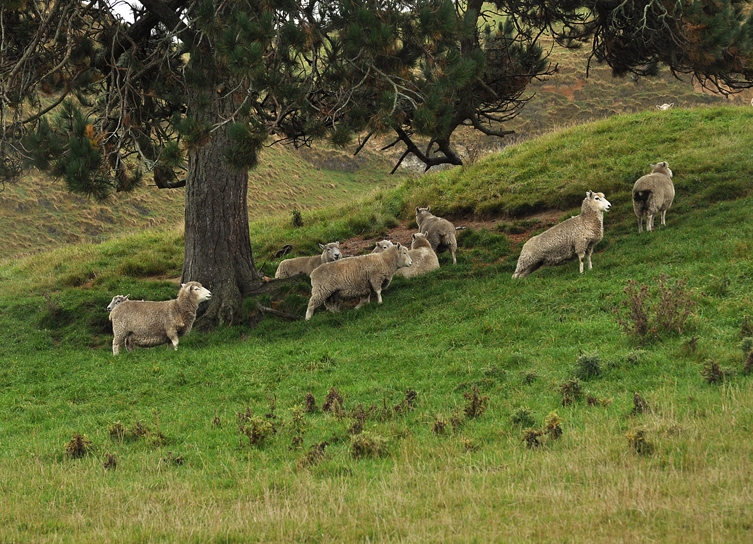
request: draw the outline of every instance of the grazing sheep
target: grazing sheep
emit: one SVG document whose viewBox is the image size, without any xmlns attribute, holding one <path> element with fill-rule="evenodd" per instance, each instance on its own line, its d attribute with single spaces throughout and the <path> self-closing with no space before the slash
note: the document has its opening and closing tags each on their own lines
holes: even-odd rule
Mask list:
<svg viewBox="0 0 753 544">
<path fill-rule="evenodd" d="M 412 238 L 411 248 L 408 252 L 413 262 L 412 266 L 398 269 L 395 274 L 408 278 L 425 274 L 437 269 L 440 267 L 438 259 L 425 234 L 421 233 L 413 233 Z M 391 241 L 387 240 L 383 240 L 377 243 L 372 253 L 378 253 L 393 245 Z"/>
<path fill-rule="evenodd" d="M 435 216 L 430 213 L 430 207 L 422 208 L 416 207 L 416 221 L 419 231 L 425 234 L 430 243 L 432 248 L 437 254 L 448 250 L 452 253 L 453 264 L 456 264 L 456 257 L 457 243 L 455 235 L 456 229 L 452 223 L 445 219 Z"/>
<path fill-rule="evenodd" d="M 381 292 L 388 287 L 396 271 L 400 268 L 412 266 L 412 261 L 407 248 L 399 244 L 386 248 L 383 252 L 353 257 L 325 264 L 315 269 L 311 274 L 312 294 L 306 311 L 306 321 L 311 318 L 316 308 L 323 304 L 328 311 L 338 311 L 341 298 L 361 298 L 356 309 L 370 302 L 371 293 L 376 292 L 378 303 L 382 303 Z"/>
<path fill-rule="evenodd" d="M 113 297 L 113 298 L 106 308 L 107 311 L 110 312 L 118 305 L 123 302 L 127 301 L 129 298 L 130 294 L 128 295 L 123 296 L 121 295 L 117 295 Z"/>
<path fill-rule="evenodd" d="M 666 226 L 666 212 L 671 206 L 676 192 L 672 181 L 673 174 L 665 160 L 652 166 L 652 173 L 643 176 L 636 181 L 633 188 L 633 205 L 635 214 L 638 220 L 638 233 L 643 232 L 643 217 L 646 216 L 646 231 L 652 232 L 654 224 L 654 215 L 661 212 L 661 225 Z"/>
<path fill-rule="evenodd" d="M 313 270 L 322 264 L 339 260 L 342 256 L 339 247 L 339 241 L 335 241 L 324 245 L 320 243 L 319 246 L 323 251 L 320 255 L 305 257 L 298 257 L 284 260 L 279 264 L 275 274 L 275 278 L 287 278 L 302 273 L 310 276 Z"/>
<path fill-rule="evenodd" d="M 570 218 L 540 234 L 529 239 L 523 246 L 513 278 L 522 278 L 533 272 L 542 266 L 552 266 L 561 264 L 578 257 L 580 264 L 580 273 L 584 272 L 583 257 L 587 257 L 588 269 L 592 269 L 591 256 L 594 248 L 603 237 L 603 213 L 609 210 L 611 205 L 602 193 L 588 191 L 583 201 L 580 215 Z"/>
<path fill-rule="evenodd" d="M 665 103 L 660 105 L 656 105 L 657 110 L 665 111 L 672 108 L 674 105 L 674 103 Z"/>
<path fill-rule="evenodd" d="M 198 282 L 183 283 L 176 299 L 165 301 L 124 301 L 116 305 L 110 313 L 109 319 L 112 321 L 114 337 L 113 342 L 113 354 L 118 356 L 121 346 L 125 346 L 128 351 L 132 351 L 133 346 L 148 347 L 169 343 L 177 350 L 179 338 L 191 332 L 199 303 L 210 298 L 212 294 Z"/>
</svg>

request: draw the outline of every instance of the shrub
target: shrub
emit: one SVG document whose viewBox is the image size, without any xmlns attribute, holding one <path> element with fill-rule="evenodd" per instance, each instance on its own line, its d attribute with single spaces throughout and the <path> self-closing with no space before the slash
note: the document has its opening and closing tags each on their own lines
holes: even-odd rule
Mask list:
<svg viewBox="0 0 753 544">
<path fill-rule="evenodd" d="M 585 354 L 581 353 L 578 357 L 576 361 L 574 372 L 575 377 L 581 380 L 586 381 L 590 379 L 599 377 L 601 374 L 601 368 L 599 354 Z"/>
</svg>

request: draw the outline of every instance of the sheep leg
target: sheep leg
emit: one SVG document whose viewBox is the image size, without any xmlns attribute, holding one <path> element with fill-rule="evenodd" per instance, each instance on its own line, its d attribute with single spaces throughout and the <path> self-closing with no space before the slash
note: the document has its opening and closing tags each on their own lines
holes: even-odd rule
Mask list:
<svg viewBox="0 0 753 544">
<path fill-rule="evenodd" d="M 120 350 L 120 348 L 123 343 L 123 339 L 119 337 L 114 337 L 112 347 L 113 355 L 118 355 Z"/>
<path fill-rule="evenodd" d="M 312 296 L 308 304 L 306 313 L 305 318 L 306 320 L 310 320 L 316 308 L 321 305 L 321 301 L 318 299 Z"/>
<path fill-rule="evenodd" d="M 662 226 L 666 226 L 666 219 L 665 221 L 666 214 L 666 210 L 665 210 L 661 212 L 661 224 Z"/>
<path fill-rule="evenodd" d="M 647 221 L 646 230 L 650 233 L 653 229 L 654 215 L 649 213 L 648 215 L 647 213 Z"/>
<path fill-rule="evenodd" d="M 592 270 L 592 261 L 591 256 L 592 258 L 593 247 L 589 247 L 586 252 L 587 262 L 588 266 L 588 270 Z"/>
<path fill-rule="evenodd" d="M 358 309 L 364 305 L 370 303 L 370 292 L 369 295 L 365 296 L 360 299 L 358 304 L 356 305 L 354 309 Z"/>
<path fill-rule="evenodd" d="M 638 230 L 639 234 L 643 232 L 643 214 L 639 215 L 638 216 Z"/>
<path fill-rule="evenodd" d="M 176 330 L 167 330 L 166 334 L 172 345 L 175 351 L 178 349 L 179 337 Z"/>
<path fill-rule="evenodd" d="M 576 255 L 578 255 L 579 263 L 579 268 L 581 275 L 584 271 L 584 266 L 583 259 L 585 255 L 585 252 L 580 252 Z"/>
</svg>

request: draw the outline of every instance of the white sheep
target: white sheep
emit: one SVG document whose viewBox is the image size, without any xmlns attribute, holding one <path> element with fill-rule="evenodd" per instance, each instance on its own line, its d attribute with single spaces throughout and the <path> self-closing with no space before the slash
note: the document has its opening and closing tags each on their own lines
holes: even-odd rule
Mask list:
<svg viewBox="0 0 753 544">
<path fill-rule="evenodd" d="M 395 274 L 404 277 L 409 278 L 425 274 L 437 269 L 440 267 L 438 259 L 425 234 L 421 233 L 413 233 L 412 236 L 411 248 L 408 252 L 413 262 L 412 266 L 398 269 Z M 376 243 L 375 247 L 372 253 L 379 253 L 394 245 L 390 240 L 383 240 Z"/>
<path fill-rule="evenodd" d="M 603 214 L 610 209 L 611 205 L 602 193 L 588 191 L 582 205 L 581 214 L 570 218 L 540 234 L 529 239 L 523 246 L 513 278 L 522 278 L 533 272 L 542 266 L 552 266 L 561 264 L 578 257 L 580 264 L 580 274 L 584 271 L 583 257 L 587 257 L 588 269 L 592 269 L 591 257 L 594 247 L 603 239 Z"/>
<path fill-rule="evenodd" d="M 661 213 L 661 225 L 666 226 L 666 212 L 671 207 L 675 194 L 675 190 L 672 180 L 673 174 L 665 160 L 652 166 L 652 173 L 643 176 L 636 181 L 633 188 L 633 208 L 638 221 L 638 233 L 643 232 L 643 217 L 646 216 L 646 229 L 649 233 L 653 230 L 655 214 Z"/>
<path fill-rule="evenodd" d="M 115 295 L 111 301 L 106 308 L 107 311 L 110 312 L 118 305 L 123 302 L 129 300 L 130 294 L 124 296 L 120 295 Z"/>
<path fill-rule="evenodd" d="M 665 111 L 672 108 L 674 105 L 674 103 L 665 103 L 660 105 L 656 105 L 657 110 Z"/>
<path fill-rule="evenodd" d="M 456 264 L 456 257 L 457 243 L 455 235 L 456 228 L 451 222 L 445 219 L 435 216 L 430 213 L 430 207 L 420 208 L 416 206 L 416 221 L 419 231 L 425 234 L 430 243 L 432 248 L 437 254 L 446 251 L 450 251 L 453 259 L 453 264 Z"/>
<path fill-rule="evenodd" d="M 306 320 L 311 318 L 316 308 L 323 304 L 328 311 L 338 311 L 341 299 L 356 298 L 360 299 L 356 309 L 370 302 L 371 293 L 376 292 L 378 303 L 382 303 L 381 292 L 388 287 L 396 271 L 401 268 L 412 266 L 412 261 L 407 248 L 398 244 L 382 251 L 384 252 L 352 257 L 324 264 L 314 270 L 311 274 L 312 294 L 307 307 Z"/>
<path fill-rule="evenodd" d="M 339 246 L 339 241 L 325 244 L 318 243 L 323 252 L 319 255 L 292 258 L 281 261 L 275 273 L 275 278 L 285 278 L 294 276 L 301 273 L 308 275 L 316 268 L 322 264 L 339 260 L 342 256 Z"/>
<path fill-rule="evenodd" d="M 172 343 L 174 349 L 177 350 L 180 337 L 190 333 L 194 322 L 199 303 L 210 298 L 212 294 L 198 282 L 192 281 L 182 285 L 176 299 L 165 301 L 136 301 L 130 300 L 122 301 L 113 308 L 109 316 L 113 326 L 113 355 L 118 355 L 121 347 L 125 346 L 128 351 L 132 351 L 133 346 L 150 347 L 168 343 Z"/>
</svg>

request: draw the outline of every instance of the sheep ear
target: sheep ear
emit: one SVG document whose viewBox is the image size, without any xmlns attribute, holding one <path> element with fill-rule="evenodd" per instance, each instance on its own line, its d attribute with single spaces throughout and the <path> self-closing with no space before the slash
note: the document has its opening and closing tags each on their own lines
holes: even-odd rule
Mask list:
<svg viewBox="0 0 753 544">
<path fill-rule="evenodd" d="M 129 294 L 125 296 L 124 299 L 127 300 L 130 296 L 130 294 Z"/>
<path fill-rule="evenodd" d="M 402 247 L 402 245 L 398 242 L 396 246 L 398 250 L 399 251 Z"/>
<path fill-rule="evenodd" d="M 321 250 L 325 249 L 325 246 L 323 244 L 319 243 L 318 244 Z"/>
<path fill-rule="evenodd" d="M 411 237 L 411 240 L 414 241 L 415 241 L 416 235 L 414 232 Z"/>
<path fill-rule="evenodd" d="M 416 207 L 415 209 L 416 213 L 419 213 L 419 207 Z"/>
<path fill-rule="evenodd" d="M 587 191 L 586 194 L 586 198 L 592 198 L 592 191 Z"/>
</svg>

